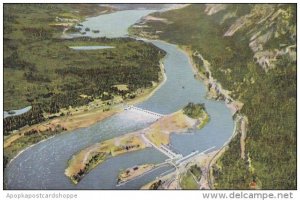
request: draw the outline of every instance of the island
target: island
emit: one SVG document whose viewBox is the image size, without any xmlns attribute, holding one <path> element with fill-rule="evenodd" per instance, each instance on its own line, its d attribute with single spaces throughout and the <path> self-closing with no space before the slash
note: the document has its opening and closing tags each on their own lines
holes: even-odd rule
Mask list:
<svg viewBox="0 0 300 200">
<path fill-rule="evenodd" d="M 122 135 L 109 140 L 107 140 L 97 143 L 78 152 L 68 161 L 68 166 L 65 171 L 65 174 L 75 185 L 89 172 L 94 168 L 105 161 L 107 159 L 126 153 L 143 149 L 149 147 L 153 147 L 163 152 L 163 151 L 170 142 L 170 134 L 175 133 L 179 134 L 185 132 L 190 129 L 198 129 L 203 127 L 208 121 L 209 117 L 205 109 L 204 104 L 197 104 L 189 103 L 186 107 L 172 114 L 164 116 L 160 118 L 148 127 L 138 131 Z M 185 112 L 194 117 L 192 118 L 183 113 Z M 192 113 L 190 109 L 193 109 L 196 108 Z M 143 169 L 143 173 L 147 171 Z M 139 175 L 142 175 L 139 170 Z"/>
</svg>

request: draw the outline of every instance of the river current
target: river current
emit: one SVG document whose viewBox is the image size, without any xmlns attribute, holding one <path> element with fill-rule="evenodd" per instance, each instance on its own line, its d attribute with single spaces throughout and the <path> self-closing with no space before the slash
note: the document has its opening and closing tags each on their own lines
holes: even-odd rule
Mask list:
<svg viewBox="0 0 300 200">
<path fill-rule="evenodd" d="M 67 166 L 67 162 L 76 152 L 97 142 L 109 139 L 130 132 L 145 128 L 156 120 L 150 117 L 146 118 L 137 114 L 133 116 L 129 111 L 124 111 L 89 127 L 78 129 L 74 131 L 61 134 L 38 144 L 26 150 L 10 163 L 5 172 L 5 181 L 8 189 L 137 189 L 154 179 L 162 173 L 170 169 L 170 167 L 166 167 L 160 168 L 137 179 L 119 187 L 116 187 L 117 177 L 120 170 L 140 164 L 149 163 L 158 163 L 163 162 L 167 157 L 151 147 L 143 150 L 126 154 L 109 159 L 94 169 L 88 174 L 76 185 L 72 184 L 70 180 L 64 175 L 64 171 Z M 206 109 L 211 118 L 208 124 L 202 129 L 185 134 L 171 134 L 171 148 L 177 152 L 186 155 L 190 153 L 194 150 L 202 151 L 214 146 L 217 148 L 222 146 L 229 139 L 233 132 L 234 125 L 231 114 L 224 102 L 209 100 L 205 99 L 206 89 L 203 83 L 195 79 L 188 56 L 175 45 L 160 41 L 148 41 L 167 52 L 164 63 L 167 80 L 150 98 L 135 106 L 163 114 L 168 114 L 179 110 L 190 102 L 199 103 L 205 103 Z M 100 30 L 100 33 L 87 32 L 85 36 L 96 37 L 124 37 L 128 34 L 127 29 L 142 17 L 154 11 L 152 10 L 128 10 L 126 11 L 121 11 L 96 17 L 88 18 L 82 23 L 83 29 L 88 28 L 92 30 Z"/>
</svg>

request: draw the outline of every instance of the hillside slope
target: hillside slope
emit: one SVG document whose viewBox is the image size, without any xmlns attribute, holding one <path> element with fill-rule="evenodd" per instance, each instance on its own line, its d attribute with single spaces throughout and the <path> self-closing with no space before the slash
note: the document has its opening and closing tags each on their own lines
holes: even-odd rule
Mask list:
<svg viewBox="0 0 300 200">
<path fill-rule="evenodd" d="M 181 45 L 188 46 L 194 52 L 199 52 L 211 65 L 212 76 L 218 80 L 226 90 L 230 90 L 233 98 L 244 103 L 243 107 L 239 112 L 248 117 L 248 124 L 244 125 L 244 129 L 248 129 L 246 139 L 241 138 L 239 133 L 231 142 L 228 149 L 213 167 L 214 187 L 218 189 L 296 189 L 296 46 L 296 4 L 226 4 L 213 5 L 195 4 L 181 9 L 152 14 L 131 28 L 131 33 L 139 36 L 157 38 Z M 194 56 L 193 58 L 200 72 L 205 75 L 205 70 L 202 61 Z M 245 152 L 240 152 L 245 146 Z"/>
</svg>

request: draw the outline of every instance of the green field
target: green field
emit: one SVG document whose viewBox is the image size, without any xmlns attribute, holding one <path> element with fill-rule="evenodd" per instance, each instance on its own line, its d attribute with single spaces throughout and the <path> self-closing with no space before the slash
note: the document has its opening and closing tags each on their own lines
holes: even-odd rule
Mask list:
<svg viewBox="0 0 300 200">
<path fill-rule="evenodd" d="M 188 189 L 186 190 L 191 189 L 189 190 L 194 189 L 199 189 L 199 187 L 192 174 L 189 170 L 188 172 L 187 172 L 182 176 L 180 181 L 180 185 L 182 189 Z"/>
</svg>

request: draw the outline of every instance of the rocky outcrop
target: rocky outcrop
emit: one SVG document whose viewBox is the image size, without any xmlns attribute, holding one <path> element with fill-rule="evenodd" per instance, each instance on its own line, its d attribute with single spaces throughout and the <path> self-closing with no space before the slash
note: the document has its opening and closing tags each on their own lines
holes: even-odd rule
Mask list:
<svg viewBox="0 0 300 200">
<path fill-rule="evenodd" d="M 222 10 L 226 9 L 227 5 L 226 7 L 226 4 L 206 4 L 205 14 L 206 13 L 208 15 L 212 15 Z"/>
<path fill-rule="evenodd" d="M 225 33 L 224 36 L 232 36 L 240 29 L 249 23 L 249 18 L 253 15 L 246 15 L 242 17 L 241 17 L 234 22 Z"/>
<path fill-rule="evenodd" d="M 224 34 L 224 37 L 232 37 L 237 33 L 242 30 L 247 30 L 247 35 L 250 39 L 249 40 L 249 46 L 253 53 L 253 57 L 256 62 L 267 72 L 272 69 L 276 66 L 276 62 L 280 56 L 287 55 L 293 60 L 296 60 L 296 50 L 295 46 L 296 36 L 296 29 L 294 24 L 290 24 L 291 19 L 292 15 L 292 11 L 288 9 L 281 8 L 281 5 L 267 4 L 262 5 L 256 5 L 252 8 L 248 14 L 238 17 L 233 24 L 232 23 Z M 288 38 L 285 40 L 295 43 L 285 44 L 277 44 L 276 41 L 279 38 Z M 225 14 L 221 23 L 227 19 L 226 15 L 233 16 L 233 12 L 229 12 Z M 211 6 L 207 6 L 207 14 L 210 13 L 208 11 L 212 9 Z"/>
</svg>

